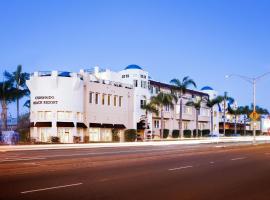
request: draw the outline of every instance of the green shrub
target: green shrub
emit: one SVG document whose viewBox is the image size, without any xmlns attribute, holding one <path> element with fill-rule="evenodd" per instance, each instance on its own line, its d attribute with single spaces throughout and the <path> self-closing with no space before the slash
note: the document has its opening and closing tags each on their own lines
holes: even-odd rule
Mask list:
<svg viewBox="0 0 270 200">
<path fill-rule="evenodd" d="M 180 134 L 179 130 L 173 130 L 172 133 L 172 137 L 174 138 L 178 138 L 179 136 L 179 132 Z"/>
<path fill-rule="evenodd" d="M 194 129 L 193 132 L 193 137 L 200 137 L 201 133 L 201 130 L 198 130 L 198 135 L 196 135 L 196 129 Z"/>
<path fill-rule="evenodd" d="M 210 130 L 209 129 L 206 129 L 202 130 L 202 136 L 204 137 L 208 137 L 210 133 Z"/>
<path fill-rule="evenodd" d="M 191 130 L 185 130 L 183 131 L 184 137 L 189 138 L 191 138 Z"/>
<path fill-rule="evenodd" d="M 112 141 L 117 142 L 121 141 L 120 140 L 119 134 L 119 130 L 115 129 L 113 129 L 112 132 Z"/>
<path fill-rule="evenodd" d="M 76 143 L 80 143 L 81 139 L 81 137 L 77 136 L 73 136 L 73 142 Z"/>
<path fill-rule="evenodd" d="M 135 129 L 128 129 L 126 130 L 125 130 L 124 134 L 125 142 L 134 142 L 136 140 L 137 136 L 137 130 Z"/>
<path fill-rule="evenodd" d="M 84 143 L 89 143 L 90 141 L 89 136 L 84 136 Z"/>
<path fill-rule="evenodd" d="M 163 132 L 163 138 L 167 138 L 169 134 L 169 129 L 164 129 Z"/>
<path fill-rule="evenodd" d="M 54 143 L 60 143 L 60 138 L 56 136 L 51 136 L 51 142 Z"/>
</svg>

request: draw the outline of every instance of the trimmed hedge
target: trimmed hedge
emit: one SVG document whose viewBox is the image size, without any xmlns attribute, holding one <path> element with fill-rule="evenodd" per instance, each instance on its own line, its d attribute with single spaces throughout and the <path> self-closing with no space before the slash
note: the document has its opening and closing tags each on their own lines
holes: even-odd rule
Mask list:
<svg viewBox="0 0 270 200">
<path fill-rule="evenodd" d="M 192 134 L 191 130 L 185 130 L 183 131 L 184 137 L 189 138 L 191 138 L 191 132 Z"/>
<path fill-rule="evenodd" d="M 178 138 L 180 133 L 179 130 L 173 130 L 172 133 L 172 137 L 174 138 Z"/>
<path fill-rule="evenodd" d="M 206 129 L 202 130 L 202 136 L 204 137 L 208 137 L 210 133 L 210 130 L 209 129 Z"/>
<path fill-rule="evenodd" d="M 60 143 L 60 138 L 55 136 L 51 136 L 51 142 L 54 143 Z"/>
<path fill-rule="evenodd" d="M 196 129 L 194 129 L 193 132 L 193 137 L 200 137 L 201 136 L 201 132 L 203 131 L 199 130 L 198 131 L 198 135 L 196 135 Z"/>
<path fill-rule="evenodd" d="M 137 136 L 137 130 L 135 129 L 128 129 L 126 130 L 125 130 L 124 134 L 125 142 L 134 142 L 136 140 Z"/>
<path fill-rule="evenodd" d="M 120 140 L 119 134 L 119 130 L 115 129 L 113 129 L 112 132 L 112 141 L 117 142 L 121 141 Z"/>
<path fill-rule="evenodd" d="M 164 139 L 168 137 L 169 135 L 169 129 L 164 129 L 163 132 L 163 137 Z"/>
</svg>

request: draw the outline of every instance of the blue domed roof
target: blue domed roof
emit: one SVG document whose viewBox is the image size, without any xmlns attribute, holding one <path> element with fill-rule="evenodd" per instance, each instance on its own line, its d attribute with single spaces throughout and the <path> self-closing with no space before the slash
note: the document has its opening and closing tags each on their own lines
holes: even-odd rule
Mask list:
<svg viewBox="0 0 270 200">
<path fill-rule="evenodd" d="M 142 70 L 142 68 L 140 66 L 133 64 L 129 65 L 124 69 L 138 69 Z"/>
<path fill-rule="evenodd" d="M 209 86 L 204 86 L 206 87 L 201 88 L 201 90 L 213 90 L 213 88 Z"/>
</svg>

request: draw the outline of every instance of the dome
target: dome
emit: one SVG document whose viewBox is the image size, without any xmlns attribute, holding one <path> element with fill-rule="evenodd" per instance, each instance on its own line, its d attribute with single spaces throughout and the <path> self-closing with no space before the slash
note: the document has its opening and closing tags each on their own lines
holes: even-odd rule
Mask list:
<svg viewBox="0 0 270 200">
<path fill-rule="evenodd" d="M 213 90 L 213 88 L 209 86 L 204 86 L 206 87 L 201 88 L 201 90 Z"/>
<path fill-rule="evenodd" d="M 138 69 L 142 70 L 142 68 L 140 66 L 133 64 L 129 65 L 125 68 L 125 70 L 128 69 Z"/>
</svg>

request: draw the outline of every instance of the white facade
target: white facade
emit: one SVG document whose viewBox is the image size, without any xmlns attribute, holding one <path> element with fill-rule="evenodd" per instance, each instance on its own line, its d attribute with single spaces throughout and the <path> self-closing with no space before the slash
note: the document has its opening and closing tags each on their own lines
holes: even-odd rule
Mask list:
<svg viewBox="0 0 270 200">
<path fill-rule="evenodd" d="M 170 85 L 166 84 L 155 86 L 159 82 L 150 81 L 148 72 L 136 65 L 129 65 L 123 71 L 115 72 L 108 70 L 101 70 L 97 67 L 92 70 L 80 70 L 79 73 L 60 72 L 56 71 L 48 72 L 36 72 L 32 74 L 30 79 L 27 83 L 31 93 L 31 110 L 30 121 L 32 122 L 31 133 L 32 138 L 42 142 L 49 142 L 52 136 L 59 137 L 62 143 L 72 143 L 76 141 L 84 142 L 111 141 L 113 136 L 112 131 L 116 129 L 120 137 L 120 141 L 123 141 L 123 131 L 126 129 L 137 129 L 139 123 L 146 119 L 146 112 L 140 107 L 149 101 L 151 96 L 156 94 L 160 91 L 169 89 Z M 165 117 L 166 123 L 165 127 L 171 130 L 178 129 L 179 119 L 179 106 L 177 103 L 175 111 L 166 110 Z M 184 128 L 193 130 L 195 126 L 194 109 L 184 106 L 184 111 L 183 118 Z M 199 129 L 210 129 L 210 116 L 208 108 L 202 107 L 199 118 Z M 149 114 L 148 119 L 149 127 L 141 132 L 158 132 L 160 125 L 160 116 L 153 116 Z M 191 98 L 195 95 L 201 95 L 213 98 L 216 94 L 214 90 L 200 91 L 195 91 L 189 90 L 187 97 Z M 219 129 L 214 116 L 215 131 Z"/>
</svg>

